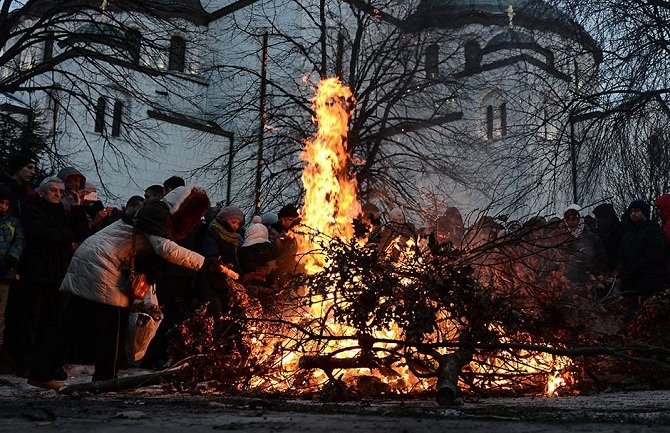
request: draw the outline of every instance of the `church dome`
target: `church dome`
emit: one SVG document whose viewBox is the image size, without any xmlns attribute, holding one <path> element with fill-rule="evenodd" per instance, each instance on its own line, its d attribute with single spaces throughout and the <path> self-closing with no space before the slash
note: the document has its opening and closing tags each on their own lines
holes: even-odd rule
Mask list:
<svg viewBox="0 0 670 433">
<path fill-rule="evenodd" d="M 193 22 L 197 24 L 204 24 L 207 22 L 208 14 L 203 7 L 200 0 L 149 0 L 151 1 L 139 2 L 147 9 L 159 16 L 162 16 L 168 18 L 182 18 Z"/>
<path fill-rule="evenodd" d="M 495 48 L 499 46 L 504 46 L 512 44 L 518 44 L 516 45 L 527 44 L 538 44 L 532 36 L 526 33 L 522 33 L 512 30 L 507 30 L 496 35 L 487 42 L 486 48 Z"/>
<path fill-rule="evenodd" d="M 541 0 L 421 0 L 415 12 L 405 22 L 405 29 L 410 32 L 418 32 L 433 29 L 455 29 L 474 24 L 505 27 L 522 27 L 536 31 L 551 32 L 577 41 L 594 53 L 596 60 L 600 62 L 601 52 L 593 38 L 579 25 L 563 12 Z"/>
<path fill-rule="evenodd" d="M 425 19 L 432 15 L 441 19 L 460 19 L 468 17 L 477 17 L 483 19 L 495 20 L 499 17 L 508 22 L 511 14 L 513 22 L 517 19 L 532 19 L 542 21 L 550 21 L 566 25 L 574 25 L 573 21 L 566 15 L 559 10 L 541 0 L 422 0 L 415 15 L 415 19 L 420 18 Z"/>
<path fill-rule="evenodd" d="M 132 11 L 151 14 L 163 18 L 181 18 L 192 22 L 198 25 L 205 25 L 208 21 L 208 14 L 203 7 L 200 0 L 149 0 L 138 2 L 117 2 L 113 0 L 109 0 L 107 4 L 107 10 L 114 12 L 127 11 Z M 59 0 L 38 0 L 29 5 L 25 11 L 26 15 L 41 16 L 54 14 L 62 12 L 62 2 Z M 100 0 L 80 0 L 70 6 L 79 6 L 83 9 L 88 8 L 99 9 L 103 2 Z"/>
</svg>

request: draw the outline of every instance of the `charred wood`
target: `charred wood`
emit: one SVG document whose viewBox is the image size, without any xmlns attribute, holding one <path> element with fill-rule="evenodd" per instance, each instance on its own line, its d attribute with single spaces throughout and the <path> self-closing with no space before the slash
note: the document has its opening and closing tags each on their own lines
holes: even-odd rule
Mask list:
<svg viewBox="0 0 670 433">
<path fill-rule="evenodd" d="M 186 365 L 182 365 L 178 367 L 152 373 L 124 377 L 111 380 L 74 384 L 62 388 L 58 391 L 63 394 L 86 393 L 94 393 L 92 394 L 120 391 L 155 385 L 162 383 L 174 377 Z"/>
<path fill-rule="evenodd" d="M 437 401 L 440 406 L 450 406 L 455 405 L 459 390 L 458 385 L 458 381 L 462 368 L 471 361 L 474 353 L 472 349 L 463 348 L 452 353 L 442 356 L 439 360 L 437 390 Z"/>
</svg>

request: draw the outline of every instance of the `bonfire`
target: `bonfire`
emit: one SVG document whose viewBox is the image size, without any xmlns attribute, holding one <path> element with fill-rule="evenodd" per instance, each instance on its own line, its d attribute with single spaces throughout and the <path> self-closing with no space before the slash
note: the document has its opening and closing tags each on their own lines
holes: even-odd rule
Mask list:
<svg viewBox="0 0 670 433">
<path fill-rule="evenodd" d="M 352 223 L 361 211 L 347 143 L 348 125 L 356 103 L 351 91 L 336 78 L 322 80 L 312 101 L 318 132 L 305 142 L 303 182 L 305 199 L 301 214 L 301 228 L 295 233 L 300 248 L 297 272 L 281 286 L 255 298 L 248 289 L 235 284 L 230 317 L 222 318 L 231 322 L 234 335 L 214 335 L 213 319 L 205 317 L 201 311 L 183 326 L 178 355 L 187 358 L 191 367 L 180 383 L 188 388 L 209 379 L 226 392 L 281 393 L 285 395 L 319 395 L 324 399 L 337 400 L 370 397 L 417 396 L 434 395 L 441 404 L 454 404 L 461 395 L 568 395 L 598 388 L 608 381 L 605 373 L 625 371 L 633 360 L 638 365 L 664 364 L 656 347 L 626 344 L 616 333 L 601 333 L 594 324 L 605 317 L 622 312 L 620 302 L 598 303 L 586 298 L 580 302 L 565 293 L 575 293 L 558 270 L 534 285 L 522 278 L 516 262 L 509 273 L 490 265 L 483 273 L 482 250 L 486 256 L 506 250 L 500 243 L 453 251 L 443 256 L 432 255 L 413 242 L 395 243 L 392 255 L 355 236 Z M 602 359 L 626 360 L 612 363 Z"/>
</svg>

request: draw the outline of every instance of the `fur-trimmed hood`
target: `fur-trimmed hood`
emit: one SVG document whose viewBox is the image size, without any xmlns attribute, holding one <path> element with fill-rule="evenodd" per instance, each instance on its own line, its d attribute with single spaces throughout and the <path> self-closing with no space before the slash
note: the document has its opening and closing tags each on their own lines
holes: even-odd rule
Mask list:
<svg viewBox="0 0 670 433">
<path fill-rule="evenodd" d="M 183 238 L 200 222 L 202 217 L 209 208 L 210 202 L 206 194 L 202 189 L 192 186 L 177 187 L 159 201 L 149 202 L 138 211 L 137 218 L 137 226 L 143 233 L 156 235 L 173 240 L 178 240 Z"/>
<path fill-rule="evenodd" d="M 175 188 L 163 197 L 161 201 L 167 204 L 169 209 L 170 213 L 173 214 L 179 210 L 179 209 L 189 196 L 193 190 L 199 189 L 191 185 Z"/>
</svg>

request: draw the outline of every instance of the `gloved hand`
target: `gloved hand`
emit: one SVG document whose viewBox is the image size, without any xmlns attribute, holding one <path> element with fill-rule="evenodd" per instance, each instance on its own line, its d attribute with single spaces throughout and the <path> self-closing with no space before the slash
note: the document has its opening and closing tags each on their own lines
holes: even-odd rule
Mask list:
<svg viewBox="0 0 670 433">
<path fill-rule="evenodd" d="M 201 270 L 205 270 L 210 272 L 223 274 L 230 278 L 235 280 L 239 279 L 239 274 L 231 269 L 224 263 L 214 257 L 205 258 Z"/>
<path fill-rule="evenodd" d="M 223 274 L 229 278 L 234 280 L 238 280 L 239 278 L 239 274 L 234 271 L 221 262 L 219 262 L 216 272 Z"/>
</svg>

